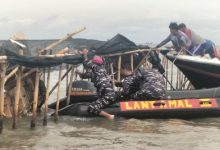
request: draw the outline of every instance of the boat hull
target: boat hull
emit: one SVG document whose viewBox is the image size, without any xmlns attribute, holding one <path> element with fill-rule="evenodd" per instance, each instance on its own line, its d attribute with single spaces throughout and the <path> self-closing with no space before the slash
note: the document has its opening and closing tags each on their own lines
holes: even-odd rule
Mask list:
<svg viewBox="0 0 220 150">
<path fill-rule="evenodd" d="M 144 100 L 121 100 L 120 102 L 113 105 L 103 110 L 120 117 L 133 118 L 186 118 L 219 117 L 220 115 L 220 88 L 211 88 L 209 89 L 193 90 L 171 91 L 167 91 L 166 95 L 166 99 L 162 100 L 152 100 L 148 101 Z M 87 89 L 84 87 L 79 87 L 86 84 L 84 83 L 89 81 L 80 81 L 75 88 L 80 89 L 84 89 L 77 92 L 73 90 L 71 94 L 71 98 L 70 105 L 66 106 L 67 98 L 60 100 L 60 109 L 58 113 L 60 115 L 66 115 L 84 117 L 95 117 L 87 113 L 89 103 L 96 100 L 97 96 L 95 92 L 93 88 L 87 86 Z M 56 109 L 56 103 L 49 104 L 49 108 Z M 92 88 L 93 90 L 87 90 Z"/>
<path fill-rule="evenodd" d="M 186 76 L 196 89 L 219 87 L 220 87 L 220 62 L 218 63 L 210 61 L 207 63 L 204 61 L 207 59 L 201 59 L 203 58 L 193 60 L 193 56 L 181 57 L 183 56 L 181 56 L 167 55 L 167 58 L 173 62 L 183 73 Z"/>
</svg>

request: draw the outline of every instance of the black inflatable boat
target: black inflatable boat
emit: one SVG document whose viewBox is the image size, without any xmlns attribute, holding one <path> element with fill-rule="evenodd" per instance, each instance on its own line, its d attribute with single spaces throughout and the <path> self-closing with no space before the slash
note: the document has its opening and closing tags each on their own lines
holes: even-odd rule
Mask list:
<svg viewBox="0 0 220 150">
<path fill-rule="evenodd" d="M 152 100 L 148 101 L 142 100 L 124 100 L 109 107 L 103 110 L 120 117 L 133 118 L 195 118 L 212 117 L 216 117 L 220 116 L 220 88 L 212 88 L 208 89 L 196 90 L 174 91 L 167 91 L 167 98 L 163 100 Z M 71 103 L 69 106 L 65 106 L 66 102 L 66 97 L 60 101 L 60 106 L 59 115 L 67 115 L 87 117 L 93 117 L 87 113 L 87 110 L 89 102 L 96 100 L 97 96 L 94 88 L 91 82 L 85 81 L 77 81 L 73 83 L 73 87 L 71 97 Z M 55 103 L 53 103 L 48 106 L 53 109 L 55 108 Z"/>
</svg>

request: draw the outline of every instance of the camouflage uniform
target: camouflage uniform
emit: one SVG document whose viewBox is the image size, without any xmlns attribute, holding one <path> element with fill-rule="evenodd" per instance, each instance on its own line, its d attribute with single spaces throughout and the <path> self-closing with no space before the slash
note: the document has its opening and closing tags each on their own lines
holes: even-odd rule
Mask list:
<svg viewBox="0 0 220 150">
<path fill-rule="evenodd" d="M 131 77 L 132 76 L 128 76 L 123 82 L 123 86 L 124 94 L 125 95 L 128 97 L 130 94 L 130 98 L 137 99 L 161 99 L 165 97 L 165 82 L 163 76 L 159 73 L 157 69 L 146 69 L 148 70 L 141 69 L 143 70 L 138 70 L 136 74 Z M 134 88 L 135 87 L 137 88 Z"/>
<path fill-rule="evenodd" d="M 97 89 L 97 93 L 99 98 L 95 101 L 90 104 L 88 108 L 88 112 L 92 114 L 98 115 L 102 109 L 114 103 L 115 101 L 115 93 L 112 85 L 110 76 L 107 73 L 104 67 L 104 65 L 99 65 L 92 63 L 88 61 L 85 61 L 84 64 L 85 68 L 91 69 L 91 72 L 87 72 L 80 74 L 80 77 L 83 78 L 91 78 L 91 80 L 94 84 L 94 85 Z"/>
<path fill-rule="evenodd" d="M 122 93 L 123 98 L 125 99 L 133 97 L 135 93 L 139 90 L 139 82 L 138 77 L 134 74 L 132 74 L 128 76 L 122 81 L 123 92 Z"/>
</svg>

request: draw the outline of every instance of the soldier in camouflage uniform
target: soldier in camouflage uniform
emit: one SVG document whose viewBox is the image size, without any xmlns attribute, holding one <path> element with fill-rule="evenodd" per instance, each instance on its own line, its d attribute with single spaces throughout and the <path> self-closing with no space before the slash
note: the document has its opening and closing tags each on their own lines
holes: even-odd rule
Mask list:
<svg viewBox="0 0 220 150">
<path fill-rule="evenodd" d="M 103 64 L 103 59 L 99 56 L 94 56 L 92 60 L 92 62 L 87 60 L 84 61 L 84 67 L 91 70 L 90 72 L 80 73 L 77 71 L 81 78 L 91 78 L 91 80 L 94 84 L 94 85 L 97 89 L 97 93 L 99 98 L 94 102 L 91 103 L 88 108 L 88 112 L 92 114 L 105 116 L 106 117 L 109 119 L 113 119 L 114 116 L 107 113 L 103 111 L 100 110 L 110 105 L 114 103 L 115 103 L 115 93 L 113 89 L 113 87 L 110 76 L 107 73 Z"/>
<path fill-rule="evenodd" d="M 163 99 L 165 96 L 165 82 L 163 76 L 159 73 L 157 69 L 138 69 L 138 70 L 135 74 L 131 74 L 125 78 L 123 82 L 122 81 L 123 92 L 123 96 L 126 98 L 139 99 L 146 99 L 144 100 L 151 99 Z"/>
</svg>

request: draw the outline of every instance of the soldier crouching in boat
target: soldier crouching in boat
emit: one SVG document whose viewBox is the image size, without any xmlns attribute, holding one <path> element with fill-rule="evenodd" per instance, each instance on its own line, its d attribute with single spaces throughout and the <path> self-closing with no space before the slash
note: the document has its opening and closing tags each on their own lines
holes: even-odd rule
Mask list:
<svg viewBox="0 0 220 150">
<path fill-rule="evenodd" d="M 158 70 L 154 68 L 150 69 L 145 69 L 141 68 L 137 70 L 136 73 L 132 73 L 130 70 L 124 69 L 123 68 L 122 73 L 125 77 L 120 86 L 122 86 L 123 90 L 121 94 L 122 97 L 120 98 L 127 99 L 146 100 L 158 99 L 162 99 L 165 97 L 166 93 L 165 86 L 165 82 L 163 77 L 162 74 L 160 74 Z"/>
<path fill-rule="evenodd" d="M 111 120 L 114 119 L 114 115 L 108 114 L 108 113 L 101 110 L 101 109 L 105 108 L 110 105 L 114 103 L 115 103 L 115 93 L 113 89 L 113 87 L 110 76 L 108 75 L 104 66 L 104 61 L 102 57 L 98 56 L 94 56 L 92 60 L 92 62 L 87 59 L 87 56 L 88 50 L 83 49 L 85 50 L 82 51 L 83 55 L 84 53 L 85 59 L 83 64 L 86 69 L 90 69 L 91 70 L 90 72 L 80 73 L 77 69 L 76 73 L 80 75 L 81 78 L 91 78 L 91 80 L 94 84 L 94 85 L 97 89 L 97 93 L 99 98 L 94 102 L 91 103 L 88 108 L 88 113 L 92 114 L 99 115 L 103 116 Z"/>
</svg>

